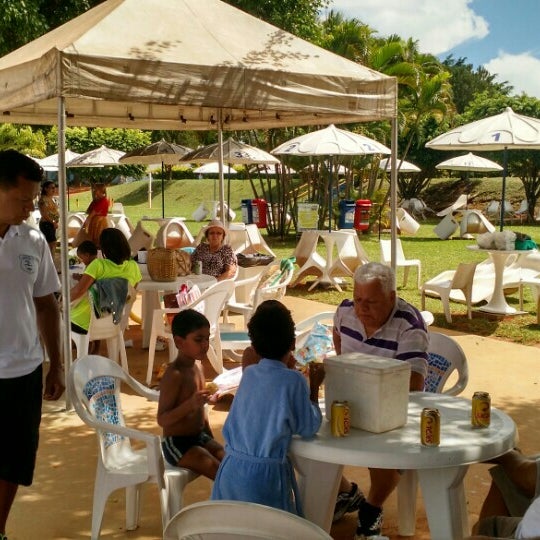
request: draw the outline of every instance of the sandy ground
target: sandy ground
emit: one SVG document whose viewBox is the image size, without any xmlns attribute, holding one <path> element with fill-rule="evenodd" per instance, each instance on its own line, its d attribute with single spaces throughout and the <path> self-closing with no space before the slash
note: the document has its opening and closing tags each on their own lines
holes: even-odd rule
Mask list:
<svg viewBox="0 0 540 540">
<path fill-rule="evenodd" d="M 89 537 L 97 445 L 94 433 L 83 424 L 74 412 L 66 412 L 64 401 L 53 403 L 45 402 L 37 469 L 33 486 L 20 489 L 9 520 L 7 532 L 10 540 L 57 539 L 80 539 Z M 538 452 L 540 448 L 540 424 L 536 418 L 540 402 L 538 365 L 540 349 L 512 344 L 493 339 L 467 335 L 454 335 L 465 351 L 469 362 L 470 380 L 463 397 L 471 397 L 475 390 L 485 390 L 491 392 L 492 404 L 513 417 L 519 428 L 521 449 L 526 453 Z M 101 539 L 121 538 L 145 540 L 161 538 L 161 522 L 157 492 L 153 486 L 148 486 L 144 493 L 139 529 L 127 532 L 124 528 L 124 492 L 119 490 L 109 498 L 104 518 Z M 466 486 L 470 523 L 474 523 L 489 484 L 486 464 L 478 464 L 470 467 L 466 477 Z M 126 395 L 123 399 L 128 423 L 159 433 L 155 420 L 156 405 L 134 396 Z M 144 381 L 147 364 L 147 351 L 141 350 L 141 332 L 139 326 L 134 325 L 129 328 L 127 338 L 134 340 L 134 347 L 128 349 L 130 371 L 139 381 Z M 312 314 L 329 309 L 326 305 L 302 299 L 286 297 L 285 301 L 298 321 Z M 185 494 L 185 504 L 207 499 L 212 485 L 207 479 L 199 478 L 187 487 Z M 397 535 L 396 516 L 396 497 L 393 493 L 385 507 L 385 522 L 383 532 L 392 539 L 401 538 Z M 221 438 L 221 429 L 231 402 L 225 399 L 210 408 L 210 418 L 216 437 Z M 349 515 L 333 526 L 331 533 L 334 539 L 349 540 L 354 536 L 355 522 L 354 515 Z M 419 492 L 416 535 L 410 538 L 425 540 L 430 538 L 421 497 Z M 362 489 L 367 490 L 369 484 L 366 469 L 346 467 L 346 475 L 359 483 Z M 155 370 L 167 359 L 167 351 L 156 354 Z M 209 368 L 206 378 L 210 379 L 214 376 Z"/>
</svg>

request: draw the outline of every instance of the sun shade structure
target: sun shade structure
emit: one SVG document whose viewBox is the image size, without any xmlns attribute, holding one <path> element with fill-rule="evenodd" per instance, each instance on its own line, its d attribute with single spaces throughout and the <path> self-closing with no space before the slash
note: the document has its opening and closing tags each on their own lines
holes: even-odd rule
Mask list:
<svg viewBox="0 0 540 540">
<path fill-rule="evenodd" d="M 419 167 L 412 163 L 404 160 L 403 161 L 397 158 L 397 162 L 398 172 L 405 173 L 409 173 L 420 172 L 421 170 Z M 379 164 L 379 168 L 387 172 L 391 172 L 391 160 L 388 158 L 382 158 Z"/>
<path fill-rule="evenodd" d="M 59 175 L 61 215 L 67 215 L 64 157 L 66 125 L 169 130 L 216 130 L 221 144 L 223 130 L 231 130 L 357 122 L 387 119 L 392 121 L 393 145 L 397 146 L 397 81 L 316 46 L 218 0 L 107 0 L 92 9 L 0 59 L 0 119 L 5 123 L 58 125 Z M 65 334 L 69 335 L 68 271 L 67 256 L 62 255 L 62 268 Z M 223 175 L 220 171 L 220 204 L 224 208 Z M 71 353 L 66 339 L 64 351 L 68 366 Z M 61 237 L 62 245 L 67 245 L 67 229 L 63 227 Z"/>
<path fill-rule="evenodd" d="M 540 119 L 525 116 L 517 114 L 508 106 L 502 113 L 460 126 L 441 135 L 426 143 L 426 147 L 438 150 L 457 150 L 464 149 L 482 151 L 496 151 L 503 150 L 503 173 L 501 199 L 504 203 L 505 198 L 507 167 L 507 149 L 540 149 Z M 504 204 L 501 204 L 500 219 L 500 230 L 503 231 L 504 221 Z"/>
<path fill-rule="evenodd" d="M 125 153 L 125 152 L 109 148 L 103 145 L 98 148 L 91 150 L 76 157 L 66 163 L 66 167 L 94 167 L 117 166 L 122 164 L 118 161 Z"/>
<path fill-rule="evenodd" d="M 192 151 L 192 149 L 184 146 L 166 141 L 163 139 L 144 147 L 140 147 L 125 154 L 120 158 L 120 162 L 124 164 L 136 164 L 147 165 L 156 164 L 161 162 L 161 186 L 162 218 L 165 218 L 164 171 L 165 165 L 174 165 L 178 163 L 182 156 Z M 151 200 L 151 189 L 149 184 L 149 200 Z"/>
<path fill-rule="evenodd" d="M 496 162 L 483 158 L 472 153 L 469 153 L 464 155 L 459 156 L 443 161 L 435 166 L 436 169 L 442 169 L 471 172 L 479 172 L 502 171 L 503 167 Z"/>
</svg>

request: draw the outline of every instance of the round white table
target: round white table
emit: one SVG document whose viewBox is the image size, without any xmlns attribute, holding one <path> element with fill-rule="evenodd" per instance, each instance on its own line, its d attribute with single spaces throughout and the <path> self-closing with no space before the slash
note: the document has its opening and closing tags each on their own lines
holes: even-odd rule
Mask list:
<svg viewBox="0 0 540 540">
<path fill-rule="evenodd" d="M 167 293 L 177 293 L 182 285 L 191 283 L 196 285 L 203 291 L 218 282 L 215 277 L 208 275 L 199 275 L 191 274 L 184 276 L 178 276 L 175 281 L 169 282 L 162 282 L 152 280 L 145 269 L 143 264 L 139 264 L 142 275 L 142 279 L 137 286 L 137 290 L 142 292 L 142 305 L 141 309 L 142 321 L 142 347 L 146 349 L 149 345 L 153 313 L 154 309 L 158 309 L 161 307 L 160 300 L 160 295 Z"/>
<path fill-rule="evenodd" d="M 489 303 L 478 308 L 479 310 L 500 315 L 514 315 L 524 313 L 508 305 L 505 298 L 504 293 L 503 281 L 506 262 L 509 256 L 515 254 L 523 254 L 524 250 L 505 250 L 483 249 L 476 245 L 466 247 L 472 251 L 478 251 L 488 253 L 493 262 L 495 277 L 493 293 Z"/>
<path fill-rule="evenodd" d="M 349 436 L 340 438 L 331 436 L 330 423 L 325 419 L 316 437 L 310 440 L 295 438 L 291 444 L 290 454 L 298 474 L 300 494 L 306 518 L 329 531 L 331 526 L 333 510 L 344 465 L 381 468 L 403 469 L 405 475 L 411 473 L 417 475 L 422 492 L 432 540 L 458 540 L 470 534 L 463 484 L 463 479 L 469 464 L 485 461 L 500 455 L 514 447 L 516 440 L 516 427 L 512 419 L 503 412 L 493 408 L 490 428 L 484 429 L 473 429 L 470 424 L 471 400 L 440 394 L 413 392 L 410 396 L 407 424 L 401 428 L 378 434 L 352 428 Z M 437 407 L 441 415 L 441 441 L 439 447 L 423 447 L 420 441 L 420 414 L 423 407 Z M 415 507 L 416 498 L 411 491 L 405 507 L 400 505 L 398 512 L 400 534 L 409 535 L 414 534 Z"/>
</svg>

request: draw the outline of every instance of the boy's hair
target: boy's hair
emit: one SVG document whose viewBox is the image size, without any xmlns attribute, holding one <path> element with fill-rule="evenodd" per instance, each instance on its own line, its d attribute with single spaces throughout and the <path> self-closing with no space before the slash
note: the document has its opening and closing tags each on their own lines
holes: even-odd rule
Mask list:
<svg viewBox="0 0 540 540">
<path fill-rule="evenodd" d="M 184 338 L 190 333 L 203 328 L 210 328 L 210 324 L 207 318 L 199 312 L 193 309 L 187 309 L 181 311 L 175 315 L 172 324 L 172 330 L 173 336 L 178 336 Z"/>
<path fill-rule="evenodd" d="M 248 324 L 248 332 L 253 346 L 258 354 L 264 358 L 280 360 L 292 349 L 295 341 L 295 325 L 290 312 L 282 303 L 276 300 L 268 300 L 261 303 L 255 311 Z"/>
<path fill-rule="evenodd" d="M 77 254 L 83 253 L 86 254 L 93 256 L 97 256 L 98 251 L 97 247 L 93 242 L 89 240 L 84 240 L 77 248 Z"/>
</svg>

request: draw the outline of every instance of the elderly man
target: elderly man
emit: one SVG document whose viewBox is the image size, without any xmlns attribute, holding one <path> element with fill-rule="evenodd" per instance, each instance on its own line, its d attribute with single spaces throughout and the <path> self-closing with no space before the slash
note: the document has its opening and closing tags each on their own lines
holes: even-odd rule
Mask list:
<svg viewBox="0 0 540 540">
<path fill-rule="evenodd" d="M 388 267 L 379 263 L 372 262 L 359 267 L 354 274 L 353 299 L 343 301 L 337 309 L 334 319 L 333 337 L 336 354 L 358 352 L 402 360 L 411 363 L 410 391 L 423 391 L 427 368 L 427 353 L 429 338 L 423 318 L 418 310 L 396 295 L 394 272 Z M 334 515 L 334 522 L 346 513 L 358 510 L 358 522 L 356 538 L 362 538 L 380 534 L 382 523 L 382 506 L 399 481 L 399 471 L 388 469 L 370 469 L 371 486 L 366 500 L 356 484 L 342 478 Z"/>
<path fill-rule="evenodd" d="M 60 351 L 60 315 L 54 293 L 59 290 L 60 285 L 49 247 L 42 233 L 23 222 L 34 208 L 34 200 L 39 194 L 43 171 L 35 161 L 14 150 L 0 151 L 0 301 L 3 311 L 0 321 L 0 420 L 3 434 L 0 449 L 0 540 L 5 540 L 6 522 L 19 485 L 30 485 L 32 481 L 38 445 L 42 400 L 58 400 L 64 391 Z M 49 364 L 43 390 L 42 372 L 43 352 L 39 337 L 43 340 L 49 357 Z"/>
</svg>

